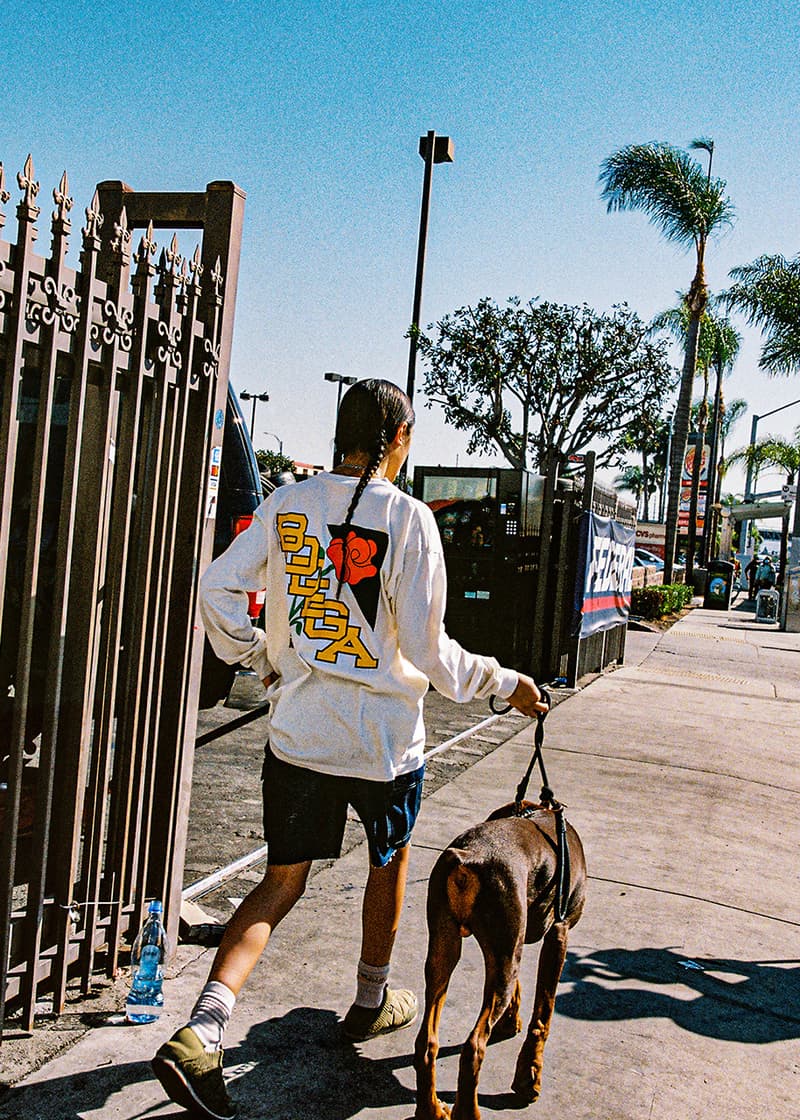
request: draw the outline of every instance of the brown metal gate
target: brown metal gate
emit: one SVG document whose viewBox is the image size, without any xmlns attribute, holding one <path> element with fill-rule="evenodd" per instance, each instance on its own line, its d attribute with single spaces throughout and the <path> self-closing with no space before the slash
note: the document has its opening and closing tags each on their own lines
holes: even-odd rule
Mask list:
<svg viewBox="0 0 800 1120">
<path fill-rule="evenodd" d="M 66 263 L 72 204 L 65 174 L 54 194 L 50 256 L 36 254 L 39 186 L 30 157 L 18 178 L 17 235 L 13 244 L 2 237 L 8 193 L 0 165 L 0 500 L 0 756 L 3 768 L 0 795 L 0 1032 L 9 1010 L 22 1028 L 31 1030 L 40 993 L 52 991 L 54 1011 L 63 1010 L 68 976 L 78 975 L 84 991 L 100 966 L 113 976 L 123 935 L 139 925 L 147 898 L 163 898 L 173 939 L 178 925 L 202 646 L 195 622 L 197 577 L 211 555 L 217 465 L 222 439 L 245 194 L 231 182 L 214 182 L 198 193 L 139 193 L 120 182 L 101 182 L 87 210 L 77 270 Z M 153 237 L 155 229 L 201 231 L 192 259 L 181 257 L 176 233 L 159 253 Z"/>
</svg>

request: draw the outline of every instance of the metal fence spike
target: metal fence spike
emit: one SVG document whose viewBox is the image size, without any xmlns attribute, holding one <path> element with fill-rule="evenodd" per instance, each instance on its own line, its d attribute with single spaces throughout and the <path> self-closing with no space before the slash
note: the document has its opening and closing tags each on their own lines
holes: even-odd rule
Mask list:
<svg viewBox="0 0 800 1120">
<path fill-rule="evenodd" d="M 69 196 L 68 179 L 66 169 L 63 173 L 58 187 L 53 190 L 53 198 L 57 208 L 53 214 L 53 220 L 65 222 L 68 220 L 67 216 L 73 205 L 73 198 Z"/>
<path fill-rule="evenodd" d="M 99 192 L 95 190 L 93 197 L 89 206 L 85 210 L 87 225 L 81 230 L 85 239 L 97 238 L 99 231 L 103 224 L 104 218 L 100 210 Z"/>
<path fill-rule="evenodd" d="M 34 168 L 31 154 L 29 154 L 25 162 L 23 171 L 17 174 L 17 181 L 20 189 L 24 191 L 23 204 L 31 208 L 35 208 L 35 200 L 39 192 L 39 184 L 34 177 Z"/>
</svg>

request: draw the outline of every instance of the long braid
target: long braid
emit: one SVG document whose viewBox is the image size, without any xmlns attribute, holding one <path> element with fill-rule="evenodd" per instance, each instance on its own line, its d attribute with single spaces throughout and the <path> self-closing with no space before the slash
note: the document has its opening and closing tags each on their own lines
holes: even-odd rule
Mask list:
<svg viewBox="0 0 800 1120">
<path fill-rule="evenodd" d="M 382 429 L 379 434 L 376 447 L 364 471 L 359 480 L 348 508 L 343 527 L 343 538 L 342 559 L 336 595 L 338 599 L 344 582 L 344 578 L 347 568 L 348 546 L 348 531 L 358 504 L 368 483 L 374 476 L 387 451 L 388 445 L 385 433 Z"/>
</svg>

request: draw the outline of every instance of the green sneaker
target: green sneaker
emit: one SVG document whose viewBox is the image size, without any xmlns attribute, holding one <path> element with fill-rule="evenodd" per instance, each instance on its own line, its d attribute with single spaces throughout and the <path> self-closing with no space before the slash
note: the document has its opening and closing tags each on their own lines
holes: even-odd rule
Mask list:
<svg viewBox="0 0 800 1120">
<path fill-rule="evenodd" d="M 234 1120 L 238 1111 L 227 1093 L 222 1072 L 223 1051 L 207 1052 L 196 1033 L 189 1027 L 184 1027 L 159 1049 L 151 1062 L 151 1067 L 170 1100 L 188 1110 L 192 1115 L 201 1117 L 205 1120 Z"/>
<path fill-rule="evenodd" d="M 409 990 L 392 990 L 387 987 L 384 994 L 383 1002 L 379 1008 L 371 1008 L 353 1004 L 345 1016 L 343 1027 L 343 1032 L 348 1039 L 355 1041 L 364 1041 L 405 1028 L 413 1023 L 416 1018 L 418 1008 L 416 996 Z"/>
</svg>

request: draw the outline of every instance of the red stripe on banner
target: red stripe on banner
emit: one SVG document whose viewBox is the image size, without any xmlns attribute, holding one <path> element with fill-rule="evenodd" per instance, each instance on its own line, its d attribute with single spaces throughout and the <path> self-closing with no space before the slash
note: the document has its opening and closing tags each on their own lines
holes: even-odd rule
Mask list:
<svg viewBox="0 0 800 1120">
<path fill-rule="evenodd" d="M 584 602 L 583 612 L 584 614 L 621 606 L 630 607 L 630 596 L 608 595 L 588 597 Z"/>
</svg>

